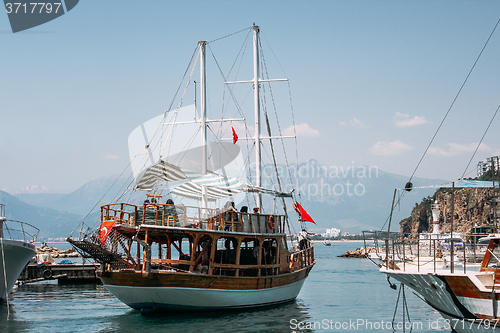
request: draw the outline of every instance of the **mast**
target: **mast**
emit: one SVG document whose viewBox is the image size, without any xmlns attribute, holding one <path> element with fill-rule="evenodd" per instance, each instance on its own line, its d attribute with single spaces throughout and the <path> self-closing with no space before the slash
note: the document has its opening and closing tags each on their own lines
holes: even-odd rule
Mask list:
<svg viewBox="0 0 500 333">
<path fill-rule="evenodd" d="M 255 140 L 256 172 L 256 186 L 261 187 L 262 178 L 261 173 L 261 145 L 260 116 L 260 98 L 259 75 L 260 77 L 259 68 L 259 50 L 258 46 L 259 40 L 259 26 L 254 25 L 252 26 L 253 32 L 253 54 L 254 76 L 253 80 L 254 94 L 254 101 L 255 123 Z M 260 192 L 257 195 L 257 207 L 262 210 L 262 196 Z"/>
<path fill-rule="evenodd" d="M 260 79 L 259 60 L 259 39 L 260 27 L 254 24 L 251 28 L 253 31 L 253 56 L 254 76 L 252 80 L 226 82 L 226 84 L 247 83 L 252 83 L 254 91 L 254 103 L 255 125 L 255 133 L 253 138 L 239 138 L 239 140 L 253 140 L 255 144 L 255 163 L 256 169 L 255 186 L 260 187 L 262 186 L 262 170 L 261 147 L 261 141 L 264 139 L 293 138 L 296 136 L 283 136 L 263 137 L 261 136 L 260 119 L 260 83 L 263 82 L 284 81 L 288 81 L 288 79 Z M 257 195 L 256 205 L 262 210 L 262 195 L 259 191 Z"/>
<path fill-rule="evenodd" d="M 207 175 L 207 160 L 208 156 L 207 145 L 207 129 L 206 90 L 206 41 L 199 41 L 200 51 L 200 97 L 201 103 L 200 107 L 201 123 L 201 134 L 202 156 L 201 171 L 202 175 Z M 207 208 L 207 204 L 206 187 L 202 185 L 202 204 L 201 208 Z M 202 210 L 202 214 L 204 214 L 206 210 Z"/>
</svg>

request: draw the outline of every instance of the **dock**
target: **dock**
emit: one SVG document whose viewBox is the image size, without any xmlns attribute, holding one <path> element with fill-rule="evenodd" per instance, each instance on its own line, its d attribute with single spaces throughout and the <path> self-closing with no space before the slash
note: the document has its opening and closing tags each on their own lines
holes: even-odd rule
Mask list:
<svg viewBox="0 0 500 333">
<path fill-rule="evenodd" d="M 100 279 L 97 276 L 97 272 L 100 268 L 100 264 L 88 263 L 83 264 L 30 264 L 26 266 L 17 280 L 23 284 L 47 280 L 56 280 L 57 278 L 59 284 L 101 283 Z"/>
</svg>

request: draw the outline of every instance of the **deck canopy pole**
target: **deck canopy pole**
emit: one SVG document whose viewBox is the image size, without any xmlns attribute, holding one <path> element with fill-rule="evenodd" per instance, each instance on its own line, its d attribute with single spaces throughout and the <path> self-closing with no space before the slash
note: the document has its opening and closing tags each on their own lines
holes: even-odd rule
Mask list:
<svg viewBox="0 0 500 333">
<path fill-rule="evenodd" d="M 394 207 L 395 199 L 397 191 L 397 189 L 395 189 L 394 192 L 392 204 L 391 208 L 391 212 L 390 214 L 388 228 L 387 237 L 389 240 L 390 234 L 390 230 L 391 226 L 392 218 Z"/>
<path fill-rule="evenodd" d="M 451 269 L 451 273 L 454 273 L 454 251 L 453 232 L 454 210 L 454 204 L 455 186 L 455 182 L 453 182 L 452 184 L 452 188 L 451 207 L 451 217 L 450 228 L 451 248 L 451 266 L 450 264 Z"/>
</svg>

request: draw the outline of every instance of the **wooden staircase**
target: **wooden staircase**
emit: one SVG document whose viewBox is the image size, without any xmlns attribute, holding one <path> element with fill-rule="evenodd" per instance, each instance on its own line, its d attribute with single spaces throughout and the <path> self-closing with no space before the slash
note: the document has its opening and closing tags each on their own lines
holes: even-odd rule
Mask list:
<svg viewBox="0 0 500 333">
<path fill-rule="evenodd" d="M 98 245 L 86 240 L 76 240 L 69 238 L 65 239 L 76 248 L 75 249 L 84 257 L 87 258 L 92 258 L 101 263 L 108 264 L 116 268 L 121 268 L 132 267 L 133 265 L 126 261 L 121 256 L 111 252 Z"/>
</svg>

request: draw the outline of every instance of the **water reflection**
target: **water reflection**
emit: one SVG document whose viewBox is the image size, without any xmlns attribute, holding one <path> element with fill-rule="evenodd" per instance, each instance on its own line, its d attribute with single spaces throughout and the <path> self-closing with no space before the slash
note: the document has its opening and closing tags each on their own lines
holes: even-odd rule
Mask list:
<svg viewBox="0 0 500 333">
<path fill-rule="evenodd" d="M 294 323 L 321 322 L 325 319 L 334 323 L 347 323 L 361 319 L 372 322 L 392 321 L 398 293 L 390 288 L 384 276 L 370 262 L 360 259 L 336 258 L 339 255 L 362 244 L 344 243 L 336 243 L 330 247 L 319 246 L 315 249 L 318 261 L 304 285 L 297 301 L 279 306 L 235 312 L 177 313 L 166 313 L 154 316 L 142 316 L 140 311 L 134 310 L 119 301 L 100 285 L 91 284 L 83 285 L 58 285 L 56 281 L 42 282 L 16 287 L 10 296 L 10 315 L 7 319 L 7 309 L 5 304 L 0 304 L 0 332 L 69 332 L 73 333 L 104 332 L 128 332 L 141 333 L 145 330 L 163 332 L 288 332 L 300 330 L 292 328 L 290 320 L 295 319 Z M 441 316 L 411 293 L 407 293 L 410 316 L 413 322 L 422 322 L 423 328 L 417 332 L 435 332 L 430 325 L 438 320 L 443 320 Z M 377 333 L 384 330 L 363 328 L 346 331 Z M 320 328 L 316 326 L 316 332 L 339 332 L 344 330 Z M 396 322 L 403 321 L 399 311 Z M 304 324 L 299 328 L 308 326 Z"/>
<path fill-rule="evenodd" d="M 32 325 L 30 322 L 26 322 L 19 320 L 18 315 L 18 311 L 16 305 L 11 302 L 7 306 L 7 302 L 0 301 L 0 332 L 5 332 L 5 333 L 26 331 L 30 331 L 32 329 Z"/>
<path fill-rule="evenodd" d="M 164 313 L 151 316 L 142 316 L 139 310 L 131 310 L 121 315 L 109 319 L 109 326 L 101 328 L 100 332 L 122 332 L 126 330 L 139 330 L 144 328 L 177 332 L 185 331 L 190 332 L 273 332 L 281 332 L 290 331 L 290 320 L 293 319 L 300 321 L 310 320 L 311 317 L 306 306 L 299 300 L 278 306 L 261 308 L 252 310 L 230 311 L 217 311 L 185 313 Z"/>
</svg>

